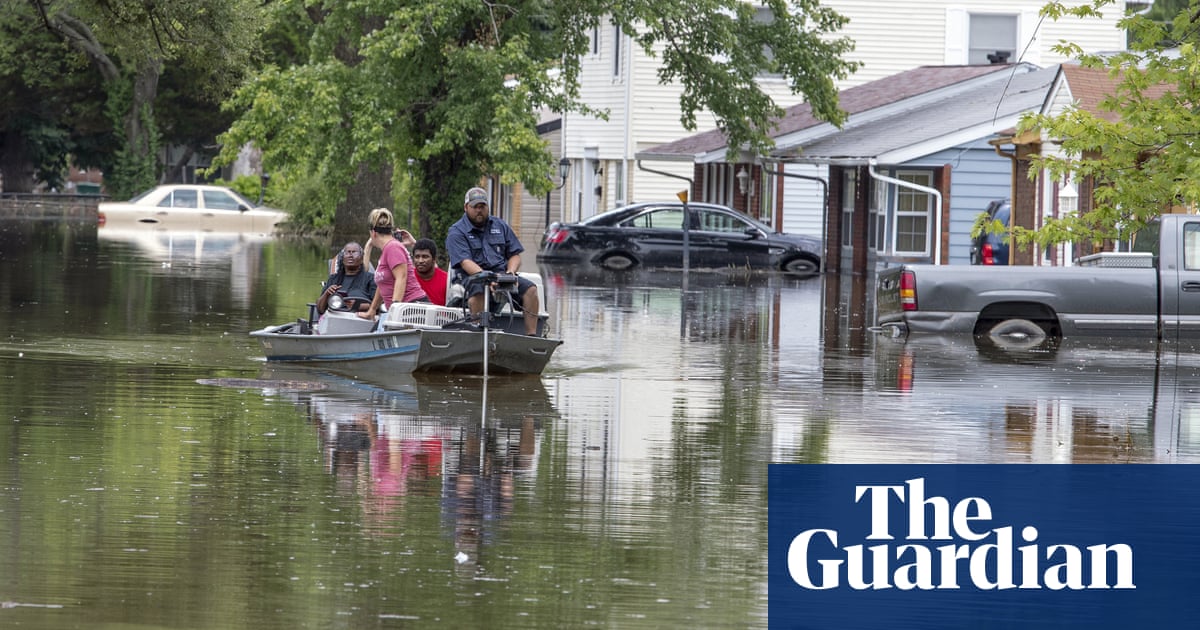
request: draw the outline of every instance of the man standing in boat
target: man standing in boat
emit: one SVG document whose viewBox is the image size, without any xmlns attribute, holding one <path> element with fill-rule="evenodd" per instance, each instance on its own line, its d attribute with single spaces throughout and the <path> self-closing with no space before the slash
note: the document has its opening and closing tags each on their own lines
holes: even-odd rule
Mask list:
<svg viewBox="0 0 1200 630">
<path fill-rule="evenodd" d="M 464 216 L 450 227 L 446 240 L 446 247 L 451 267 L 470 277 L 485 271 L 509 274 L 517 274 L 521 264 L 520 254 L 524 249 L 511 227 L 502 220 L 490 215 L 488 192 L 481 188 L 475 187 L 467 191 L 464 202 Z M 525 331 L 527 335 L 536 335 L 540 307 L 536 285 L 527 279 L 518 276 L 517 292 L 512 299 L 524 312 Z M 473 315 L 483 311 L 485 283 L 470 282 L 465 284 L 468 306 Z"/>
</svg>

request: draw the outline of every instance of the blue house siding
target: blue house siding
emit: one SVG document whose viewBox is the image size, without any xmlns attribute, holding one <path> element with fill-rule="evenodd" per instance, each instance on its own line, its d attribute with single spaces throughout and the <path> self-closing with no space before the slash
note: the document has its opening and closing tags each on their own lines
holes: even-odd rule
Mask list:
<svg viewBox="0 0 1200 630">
<path fill-rule="evenodd" d="M 1009 198 L 1011 186 L 1011 160 L 997 154 L 984 138 L 975 142 L 935 153 L 907 163 L 899 168 L 914 167 L 939 167 L 948 164 L 952 170 L 950 178 L 951 188 L 949 195 L 950 217 L 949 225 L 942 228 L 949 232 L 948 264 L 970 264 L 970 231 L 978 214 L 985 210 L 991 200 Z"/>
</svg>

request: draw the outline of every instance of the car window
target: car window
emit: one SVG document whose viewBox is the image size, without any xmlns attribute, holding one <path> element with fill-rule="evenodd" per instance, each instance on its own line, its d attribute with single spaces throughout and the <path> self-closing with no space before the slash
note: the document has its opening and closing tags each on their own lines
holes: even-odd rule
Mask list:
<svg viewBox="0 0 1200 630">
<path fill-rule="evenodd" d="M 682 229 L 683 221 L 683 211 L 679 208 L 665 208 L 644 213 L 634 217 L 621 225 L 627 227 L 659 229 Z"/>
<path fill-rule="evenodd" d="M 223 191 L 209 191 L 205 190 L 203 194 L 206 209 L 238 210 L 238 201 L 233 197 Z"/>
<path fill-rule="evenodd" d="M 704 231 L 735 233 L 743 233 L 747 228 L 752 227 L 748 222 L 744 221 L 737 217 L 725 213 L 706 210 L 700 211 L 700 229 Z"/>
<path fill-rule="evenodd" d="M 163 200 L 159 202 L 158 206 L 162 207 L 197 208 L 197 196 L 194 190 L 181 189 L 170 192 Z"/>
</svg>

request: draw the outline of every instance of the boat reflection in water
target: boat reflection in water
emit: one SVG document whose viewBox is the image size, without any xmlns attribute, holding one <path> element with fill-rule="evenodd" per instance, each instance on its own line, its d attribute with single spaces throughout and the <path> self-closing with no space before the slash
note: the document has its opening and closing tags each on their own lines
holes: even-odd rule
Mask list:
<svg viewBox="0 0 1200 630">
<path fill-rule="evenodd" d="M 454 541 L 451 553 L 458 572 L 471 576 L 478 568 L 483 547 L 491 535 L 491 528 L 511 514 L 517 493 L 531 494 L 544 424 L 558 416 L 540 379 L 519 379 L 436 376 L 392 376 L 388 389 L 331 374 L 296 369 L 281 371 L 273 367 L 263 377 L 276 381 L 320 378 L 325 387 L 280 389 L 280 395 L 305 408 L 317 430 L 326 471 L 335 477 L 339 494 L 356 496 L 362 508 L 363 531 L 381 537 L 400 535 L 413 501 L 437 502 L 445 532 Z"/>
<path fill-rule="evenodd" d="M 922 417 L 912 412 L 913 405 L 932 405 L 929 417 L 937 425 L 959 416 L 982 429 L 982 433 L 963 432 L 963 439 L 1002 439 L 1005 447 L 995 455 L 1001 459 L 1024 459 L 1041 462 L 1160 462 L 1197 461 L 1200 454 L 1200 347 L 1133 339 L 1073 338 L 1030 345 L 1000 346 L 966 336 L 920 336 L 902 340 L 880 339 L 877 345 L 876 384 L 881 391 L 903 395 L 898 404 L 909 410 L 905 417 Z"/>
</svg>

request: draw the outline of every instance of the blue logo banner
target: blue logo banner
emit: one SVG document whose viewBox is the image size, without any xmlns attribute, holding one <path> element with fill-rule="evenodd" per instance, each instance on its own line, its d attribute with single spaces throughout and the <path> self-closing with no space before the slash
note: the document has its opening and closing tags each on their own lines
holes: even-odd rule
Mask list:
<svg viewBox="0 0 1200 630">
<path fill-rule="evenodd" d="M 808 465 L 774 464 L 769 466 L 769 621 L 772 628 L 838 629 L 959 628 L 1105 628 L 1200 627 L 1200 465 Z"/>
</svg>

